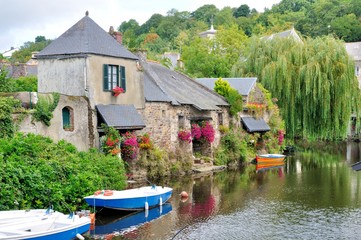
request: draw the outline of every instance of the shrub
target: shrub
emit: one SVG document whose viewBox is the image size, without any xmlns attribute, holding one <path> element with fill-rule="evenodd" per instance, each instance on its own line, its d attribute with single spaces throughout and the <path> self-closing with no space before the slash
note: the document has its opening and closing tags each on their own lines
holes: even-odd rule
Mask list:
<svg viewBox="0 0 361 240">
<path fill-rule="evenodd" d="M 46 126 L 50 126 L 50 122 L 53 116 L 53 113 L 52 113 L 57 106 L 60 98 L 60 94 L 58 93 L 53 93 L 51 99 L 47 99 L 47 98 L 43 96 L 39 96 L 38 102 L 35 107 L 35 111 L 33 114 L 33 116 L 35 120 L 43 122 Z"/>
<path fill-rule="evenodd" d="M 0 138 L 11 137 L 13 136 L 15 132 L 15 128 L 14 123 L 12 118 L 12 114 L 14 110 L 21 107 L 21 102 L 11 97 L 8 98 L 0 97 Z"/>
<path fill-rule="evenodd" d="M 70 206 L 73 211 L 87 206 L 82 197 L 92 194 L 97 190 L 102 189 L 124 189 L 126 185 L 124 165 L 122 161 L 118 158 L 110 155 L 106 156 L 93 148 L 88 152 L 79 152 L 73 145 L 62 140 L 57 143 L 48 138 L 33 134 L 26 134 L 17 133 L 12 139 L 0 139 L 0 149 L 2 149 L 0 156 L 0 210 L 32 208 L 47 208 L 49 204 L 53 204 L 56 210 L 66 212 L 68 211 L 63 202 Z M 14 202 L 19 204 L 17 207 Z"/>
<path fill-rule="evenodd" d="M 190 131 L 184 130 L 180 130 L 178 133 L 178 138 L 183 141 L 186 142 L 190 143 L 192 140 L 192 135 Z"/>
<path fill-rule="evenodd" d="M 122 140 L 122 138 L 119 133 L 115 128 L 107 126 L 106 124 L 102 124 L 101 126 L 104 130 L 105 134 L 102 138 L 101 140 L 102 142 L 102 149 L 105 154 L 118 155 L 116 154 L 120 153 L 120 143 Z"/>
</svg>

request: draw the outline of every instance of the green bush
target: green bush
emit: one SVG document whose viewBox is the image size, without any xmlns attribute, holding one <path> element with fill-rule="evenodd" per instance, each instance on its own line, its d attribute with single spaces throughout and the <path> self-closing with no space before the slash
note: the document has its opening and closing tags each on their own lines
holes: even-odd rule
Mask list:
<svg viewBox="0 0 361 240">
<path fill-rule="evenodd" d="M 239 129 L 232 129 L 224 135 L 221 140 L 220 146 L 218 148 L 215 153 L 215 165 L 227 165 L 233 162 L 244 162 L 247 158 L 247 144 L 243 136 L 242 138 L 241 130 Z"/>
<path fill-rule="evenodd" d="M 43 122 L 46 126 L 50 126 L 50 122 L 53 117 L 53 112 L 55 108 L 56 108 L 60 98 L 60 94 L 58 93 L 53 93 L 51 98 L 49 99 L 44 96 L 39 96 L 38 103 L 36 104 L 35 111 L 33 115 L 33 116 L 35 120 Z"/>
<path fill-rule="evenodd" d="M 13 114 L 14 110 L 21 107 L 21 103 L 19 100 L 15 99 L 12 97 L 6 98 L 8 97 L 0 97 L 0 138 L 11 137 L 14 135 L 15 131 L 15 127 L 14 122 L 12 116 L 12 112 Z"/>
<path fill-rule="evenodd" d="M 93 194 L 96 190 L 103 189 L 122 189 L 126 186 L 124 164 L 119 158 L 112 156 L 106 156 L 93 149 L 88 152 L 79 152 L 72 144 L 62 141 L 55 143 L 49 138 L 43 137 L 38 135 L 17 133 L 12 139 L 0 139 L 0 179 L 0 210 L 32 208 L 45 208 L 52 204 L 56 210 L 65 212 L 67 211 L 66 204 L 73 210 L 86 207 L 83 197 Z"/>
</svg>

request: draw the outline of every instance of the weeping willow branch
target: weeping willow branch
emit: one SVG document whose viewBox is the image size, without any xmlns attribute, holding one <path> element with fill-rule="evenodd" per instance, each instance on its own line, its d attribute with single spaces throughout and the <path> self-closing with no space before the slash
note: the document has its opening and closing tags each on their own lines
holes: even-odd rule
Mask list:
<svg viewBox="0 0 361 240">
<path fill-rule="evenodd" d="M 329 37 L 313 39 L 306 39 L 302 44 L 289 39 L 278 39 L 268 40 L 254 39 L 247 61 L 239 62 L 233 67 L 232 76 L 257 76 L 261 83 L 279 100 L 278 104 L 286 124 L 286 130 L 289 137 L 297 137 L 328 140 L 346 139 L 349 122 L 352 114 L 359 116 L 360 104 L 360 93 L 357 80 L 354 74 L 354 64 L 348 55 L 342 42 Z M 358 128 L 360 123 L 356 122 Z"/>
</svg>

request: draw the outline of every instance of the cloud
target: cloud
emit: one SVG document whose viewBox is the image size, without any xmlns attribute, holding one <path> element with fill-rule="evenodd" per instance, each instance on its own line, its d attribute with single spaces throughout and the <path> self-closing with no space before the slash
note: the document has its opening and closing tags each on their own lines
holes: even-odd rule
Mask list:
<svg viewBox="0 0 361 240">
<path fill-rule="evenodd" d="M 173 8 L 179 11 L 186 11 L 193 12 L 198 8 L 206 4 L 214 4 L 217 8 L 221 9 L 225 6 L 238 7 L 242 4 L 247 4 L 251 8 L 255 8 L 259 11 L 263 11 L 264 7 L 270 8 L 272 4 L 280 2 L 280 0 L 269 0 L 265 1 L 251 0 L 245 0 L 241 1 L 235 0 L 181 0 L 177 1 L 163 0 L 138 0 L 134 1 L 124 0 L 64 0 L 60 1 L 48 0 L 1 0 L 1 5 L 6 7 L 2 8 L 0 30 L 0 53 L 4 52 L 12 47 L 19 47 L 28 41 L 35 41 L 36 36 L 44 36 L 48 39 L 55 39 L 78 21 L 85 15 L 85 11 L 89 10 L 89 16 L 105 30 L 108 30 L 111 25 L 116 28 L 124 21 L 135 19 L 139 24 L 143 24 L 147 20 L 154 14 L 157 13 L 164 15 Z"/>
</svg>

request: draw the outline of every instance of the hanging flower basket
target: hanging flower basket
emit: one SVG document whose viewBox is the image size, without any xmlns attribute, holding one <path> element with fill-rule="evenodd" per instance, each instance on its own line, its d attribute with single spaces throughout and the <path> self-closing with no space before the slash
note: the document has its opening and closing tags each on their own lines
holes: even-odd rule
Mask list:
<svg viewBox="0 0 361 240">
<path fill-rule="evenodd" d="M 116 87 L 112 89 L 113 96 L 117 96 L 122 93 L 124 93 L 124 89 L 118 86 L 116 86 Z"/>
</svg>

